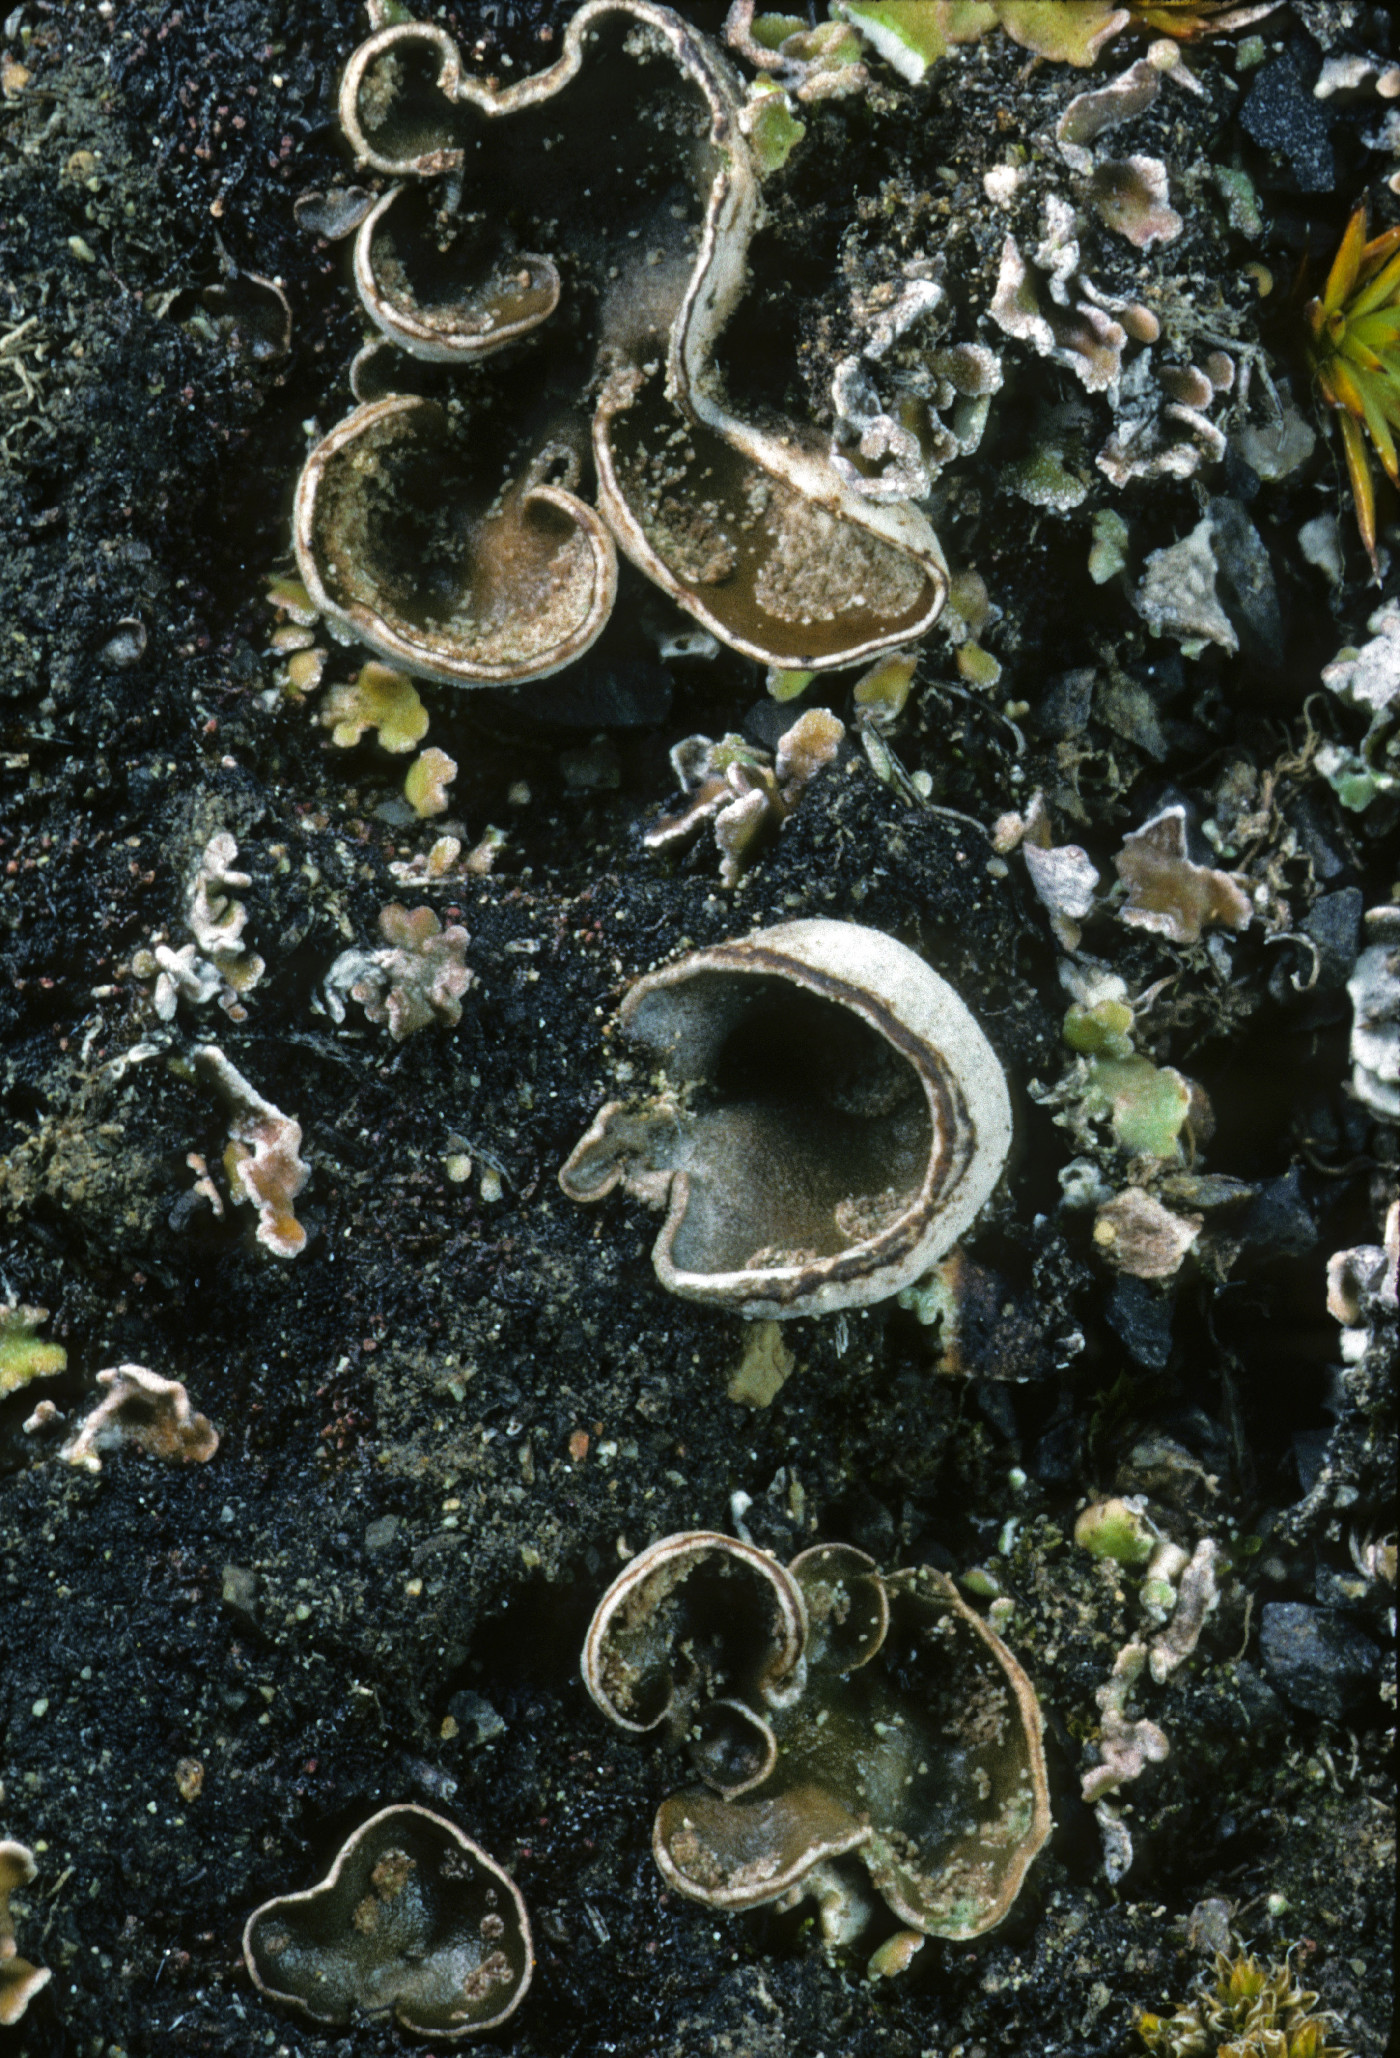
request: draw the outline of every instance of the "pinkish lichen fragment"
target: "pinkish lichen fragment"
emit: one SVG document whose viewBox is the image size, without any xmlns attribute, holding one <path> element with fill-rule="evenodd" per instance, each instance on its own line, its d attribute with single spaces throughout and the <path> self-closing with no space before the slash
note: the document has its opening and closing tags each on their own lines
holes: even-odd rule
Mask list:
<svg viewBox="0 0 1400 2058">
<path fill-rule="evenodd" d="M 1077 95 L 1067 105 L 1056 126 L 1056 140 L 1062 144 L 1085 146 L 1104 132 L 1145 111 L 1157 97 L 1161 82 L 1161 69 L 1146 59 L 1140 59 L 1106 86 Z"/>
<path fill-rule="evenodd" d="M 435 1022 L 454 1027 L 461 1019 L 461 999 L 475 977 L 464 960 L 470 933 L 455 923 L 444 928 L 433 910 L 425 906 L 410 910 L 395 902 L 382 910 L 378 922 L 386 947 L 373 953 L 353 949 L 338 956 L 326 977 L 326 1001 L 335 1020 L 344 1019 L 343 994 L 359 1002 L 370 1021 L 386 1025 L 396 1043 Z"/>
<path fill-rule="evenodd" d="M 208 1418 L 193 1409 L 185 1386 L 132 1363 L 99 1371 L 97 1381 L 109 1390 L 58 1454 L 65 1463 L 96 1473 L 102 1469 L 102 1455 L 130 1446 L 171 1464 L 205 1463 L 215 1455 L 221 1439 Z"/>
<path fill-rule="evenodd" d="M 1177 1214 L 1141 1188 L 1130 1187 L 1097 1210 L 1093 1241 L 1115 1270 L 1146 1280 L 1162 1280 L 1174 1276 L 1196 1240 L 1203 1225 L 1202 1216 Z"/>
<path fill-rule="evenodd" d="M 1132 1719 L 1127 1712 L 1127 1701 L 1148 1660 L 1147 1646 L 1140 1641 L 1131 1641 L 1119 1650 L 1109 1681 L 1094 1691 L 1102 1716 L 1098 1745 L 1099 1763 L 1082 1776 L 1081 1797 L 1092 1806 L 1106 1795 L 1141 1776 L 1148 1764 L 1163 1762 L 1170 1754 L 1170 1743 L 1160 1728 L 1148 1719 Z"/>
<path fill-rule="evenodd" d="M 1177 804 L 1165 809 L 1128 837 L 1113 860 L 1120 879 L 1128 888 L 1128 897 L 1118 916 L 1125 924 L 1158 933 L 1179 944 L 1196 943 L 1207 926 L 1222 926 L 1239 932 L 1248 926 L 1252 912 L 1250 900 L 1232 875 L 1191 862 L 1186 853 L 1185 809 Z"/>
<path fill-rule="evenodd" d="M 1136 154 L 1124 160 L 1104 160 L 1097 164 L 1088 182 L 1088 197 L 1103 223 L 1141 251 L 1176 241 L 1184 229 L 1183 218 L 1170 206 L 1167 168 L 1160 160 Z"/>
<path fill-rule="evenodd" d="M 1208 372 L 1193 365 L 1157 367 L 1154 381 L 1151 360 L 1147 353 L 1136 360 L 1122 381 L 1115 423 L 1095 462 L 1114 485 L 1121 487 L 1134 478 L 1167 476 L 1185 478 L 1222 459 L 1227 451 L 1225 434 L 1204 411 L 1233 380 L 1233 362 L 1222 353 L 1211 353 Z M 1189 433 L 1180 436 L 1178 426 Z"/>
<path fill-rule="evenodd" d="M 1089 295 L 1078 278 L 1079 250 L 1073 231 L 1073 209 L 1057 195 L 1051 195 L 1046 207 L 1046 234 L 1037 250 L 1034 270 L 1025 260 L 1013 236 L 1005 238 L 997 287 L 989 311 L 992 319 L 1007 335 L 1030 344 L 1038 353 L 1071 369 L 1089 393 L 1106 391 L 1119 378 L 1128 331 Z"/>
<path fill-rule="evenodd" d="M 310 1169 L 300 1156 L 302 1126 L 262 1097 L 216 1045 L 197 1048 L 191 1058 L 197 1072 L 224 1100 L 229 1110 L 229 1142 L 222 1159 L 235 1203 L 253 1206 L 258 1211 L 257 1240 L 277 1256 L 291 1258 L 305 1248 L 306 1231 L 296 1218 L 293 1204 L 309 1179 Z"/>
</svg>

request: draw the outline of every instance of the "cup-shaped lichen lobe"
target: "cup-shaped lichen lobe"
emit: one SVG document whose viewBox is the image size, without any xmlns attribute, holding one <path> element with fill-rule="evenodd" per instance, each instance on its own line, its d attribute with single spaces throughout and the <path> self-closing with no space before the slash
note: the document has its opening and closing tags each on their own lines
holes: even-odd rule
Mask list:
<svg viewBox="0 0 1400 2058">
<path fill-rule="evenodd" d="M 616 575 L 611 543 L 594 513 L 551 475 L 574 482 L 580 463 L 565 422 L 540 420 L 538 406 L 516 406 L 518 375 L 476 392 L 471 410 L 415 395 L 394 395 L 370 401 L 346 419 L 312 454 L 298 491 L 296 535 L 300 567 L 314 598 L 384 656 L 426 676 L 483 683 L 557 668 L 579 654 L 606 620 Z"/>
<path fill-rule="evenodd" d="M 874 1560 L 850 1545 L 822 1544 L 801 1553 L 788 1570 L 802 1593 L 809 1627 L 806 1657 L 812 1673 L 845 1673 L 865 1667 L 880 1653 L 888 1634 L 890 1614 L 887 1588 Z"/>
<path fill-rule="evenodd" d="M 640 1733 L 666 1723 L 672 1744 L 691 1737 L 723 1787 L 731 1784 L 725 1757 L 752 1768 L 754 1741 L 742 1707 L 732 1721 L 717 1713 L 740 1699 L 761 1708 L 768 1694 L 779 1689 L 797 1662 L 803 1631 L 801 1600 L 782 1570 L 765 1554 L 722 1535 L 694 1531 L 652 1547 L 615 1582 L 593 1619 L 582 1658 L 583 1678 L 599 1707 L 622 1727 Z"/>
<path fill-rule="evenodd" d="M 821 1311 L 883 1299 L 916 1277 L 966 1229 L 996 1183 L 1010 1142 L 1010 1110 L 1002 1068 L 961 1000 L 920 958 L 893 940 L 853 924 L 816 921 L 790 924 L 698 952 L 636 982 L 622 1004 L 617 1026 L 650 1060 L 664 1087 L 647 1104 L 605 1107 L 560 1172 L 564 1190 L 577 1200 L 597 1200 L 619 1183 L 645 1203 L 669 1209 L 653 1253 L 657 1275 L 668 1289 L 768 1317 Z"/>
<path fill-rule="evenodd" d="M 682 1272 L 726 1272 L 835 1255 L 913 1204 L 930 1149 L 930 1115 L 915 1069 L 870 1025 L 824 995 L 758 971 L 701 971 L 679 986 L 653 988 L 626 1020 L 629 1033 L 687 1081 L 691 1093 L 682 1124 L 686 1139 L 672 1162 L 690 1179 L 690 1203 L 671 1243 L 671 1259 Z"/>
<path fill-rule="evenodd" d="M 926 1567 L 885 1577 L 868 1557 L 848 1545 L 825 1545 L 802 1554 L 781 1578 L 801 1596 L 802 1654 L 776 1685 L 744 1694 L 741 1667 L 723 1678 L 745 1698 L 708 1701 L 704 1721 L 674 1720 L 670 1730 L 712 1792 L 693 1786 L 666 1799 L 655 1818 L 654 1850 L 660 1870 L 677 1889 L 714 1907 L 747 1908 L 777 1900 L 835 1857 L 856 1852 L 893 1913 L 918 1931 L 962 1940 L 980 1934 L 1004 1917 L 1051 1826 L 1038 1709 L 1031 1685 L 1005 1646 L 963 1602 L 947 1577 Z M 688 1657 L 687 1625 L 672 1616 L 657 1620 L 657 1631 Z M 678 1536 L 652 1548 L 664 1564 L 677 1562 L 698 1540 Z M 645 1610 L 656 1587 L 640 1575 L 631 1588 L 631 1607 Z M 725 1539 L 705 1538 L 706 1551 L 722 1556 Z M 600 1607 L 600 1619 L 615 1611 L 611 1594 Z"/>
<path fill-rule="evenodd" d="M 713 1907 L 738 1910 L 764 1906 L 800 1884 L 818 1865 L 862 1846 L 869 1837 L 868 1828 L 832 1793 L 818 1784 L 798 1784 L 733 1800 L 696 1788 L 667 1797 L 658 1809 L 653 1832 L 653 1853 L 664 1878 L 679 1892 Z"/>
<path fill-rule="evenodd" d="M 363 304 L 386 335 L 416 357 L 447 363 L 467 361 L 500 349 L 535 328 L 555 311 L 562 291 L 558 270 L 549 256 L 502 246 L 502 239 L 486 231 L 491 218 L 478 210 L 466 215 L 444 213 L 430 187 L 395 187 L 380 200 L 362 228 L 355 254 Z"/>
<path fill-rule="evenodd" d="M 327 1878 L 314 1889 L 269 1901 L 248 1920 L 244 1937 L 245 1960 L 260 1989 L 320 2023 L 339 2026 L 370 2016 L 389 2014 L 415 2034 L 449 2037 L 466 2036 L 492 2028 L 513 2012 L 528 1985 L 532 1967 L 529 1925 L 519 1893 L 506 1873 L 451 1823 L 416 1805 L 384 1809 L 350 1837 Z"/>
<path fill-rule="evenodd" d="M 663 570 L 675 597 L 729 645 L 776 666 L 798 669 L 856 661 L 865 650 L 921 634 L 938 610 L 943 595 L 936 571 L 909 550 L 836 508 L 828 482 L 818 476 L 815 493 L 801 490 L 753 454 L 758 438 L 723 436 L 697 418 L 680 414 L 664 396 L 659 367 L 648 380 L 632 382 L 611 405 L 606 397 L 597 424 L 604 506 L 625 550 L 634 531 Z M 803 463 L 796 426 L 785 422 L 770 440 L 793 465 L 819 472 L 825 463 L 810 452 Z"/>
<path fill-rule="evenodd" d="M 601 302 L 611 297 L 646 298 L 647 276 L 683 247 L 689 260 L 664 312 L 654 312 L 655 332 L 663 337 L 676 310 L 719 163 L 711 98 L 667 37 L 626 9 L 593 11 L 577 44 L 577 83 L 560 93 L 573 58 L 501 91 L 462 76 L 455 49 L 442 33 L 423 26 L 388 31 L 347 86 L 346 127 L 374 163 L 406 176 L 441 171 L 447 175 L 384 200 L 358 233 L 357 274 L 366 306 L 410 352 L 461 358 L 482 356 L 549 317 L 596 342 Z"/>
<path fill-rule="evenodd" d="M 960 1599 L 946 1577 L 925 1566 L 887 1579 L 892 1621 L 881 1668 L 898 1701 L 903 1721 L 884 1725 L 880 1748 L 861 1768 L 878 1832 L 866 1856 L 873 1880 L 895 1911 L 917 1928 L 953 1938 L 977 1935 L 1004 1916 L 1051 1827 L 1039 1708 L 1029 1681 L 1006 1647 Z"/>
<path fill-rule="evenodd" d="M 355 53 L 344 84 L 347 123 L 360 155 L 377 168 L 397 171 L 442 169 L 459 160 L 469 122 L 451 94 L 459 69 L 455 48 L 442 32 L 426 25 L 405 24 L 370 37 Z"/>
</svg>

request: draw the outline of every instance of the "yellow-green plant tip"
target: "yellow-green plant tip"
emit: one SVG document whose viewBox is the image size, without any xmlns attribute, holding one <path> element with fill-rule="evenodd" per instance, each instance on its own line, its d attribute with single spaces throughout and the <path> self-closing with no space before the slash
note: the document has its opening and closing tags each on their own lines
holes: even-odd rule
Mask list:
<svg viewBox="0 0 1400 2058">
<path fill-rule="evenodd" d="M 1322 299 L 1323 312 L 1329 315 L 1339 310 L 1355 283 L 1365 242 L 1366 216 L 1364 207 L 1355 211 L 1349 221 L 1329 272 Z"/>
<path fill-rule="evenodd" d="M 809 26 L 805 16 L 777 13 L 768 13 L 755 16 L 751 25 L 751 33 L 754 41 L 763 48 L 777 51 L 790 36 L 806 32 Z"/>
<path fill-rule="evenodd" d="M 1340 415 L 1340 424 L 1351 487 L 1357 515 L 1358 529 L 1374 570 L 1378 570 L 1374 486 L 1362 431 L 1356 419 L 1349 412 Z"/>
<path fill-rule="evenodd" d="M 806 124 L 793 115 L 782 90 L 770 81 L 758 81 L 751 90 L 750 104 L 744 118 L 746 133 L 762 174 L 766 175 L 781 169 L 806 134 Z"/>
<path fill-rule="evenodd" d="M 959 674 L 973 686 L 984 688 L 995 686 L 1001 679 L 1002 667 L 998 659 L 975 642 L 969 640 L 959 647 L 956 653 L 956 666 Z"/>
<path fill-rule="evenodd" d="M 52 1376 L 66 1369 L 67 1355 L 62 1345 L 38 1340 L 35 1332 L 48 1320 L 49 1312 L 46 1308 L 21 1305 L 0 1306 L 0 1396 L 16 1392 L 35 1379 Z"/>
<path fill-rule="evenodd" d="M 1400 254 L 1391 258 L 1363 288 L 1349 314 L 1351 321 L 1363 317 L 1380 307 L 1400 285 Z"/>
<path fill-rule="evenodd" d="M 770 697 L 781 703 L 799 698 L 807 689 L 817 674 L 811 670 L 784 670 L 769 668 L 766 679 L 767 690 Z"/>
</svg>

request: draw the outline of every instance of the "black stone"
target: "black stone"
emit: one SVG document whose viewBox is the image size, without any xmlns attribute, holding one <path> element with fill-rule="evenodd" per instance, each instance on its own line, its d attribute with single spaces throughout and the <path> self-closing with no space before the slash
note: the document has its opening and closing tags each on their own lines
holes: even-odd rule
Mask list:
<svg viewBox="0 0 1400 2058">
<path fill-rule="evenodd" d="M 1240 111 L 1240 123 L 1255 142 L 1286 157 L 1299 193 L 1330 192 L 1335 184 L 1335 161 L 1325 117 L 1292 51 L 1283 52 L 1260 72 Z"/>
<path fill-rule="evenodd" d="M 1147 1369 L 1161 1369 L 1167 1364 L 1170 1354 L 1174 1296 L 1134 1277 L 1123 1275 L 1116 1280 L 1108 1299 L 1107 1320 L 1136 1362 Z"/>
<path fill-rule="evenodd" d="M 1279 597 L 1267 549 L 1241 502 L 1228 497 L 1218 497 L 1209 502 L 1213 548 L 1218 570 L 1221 600 L 1239 636 L 1242 656 L 1275 669 L 1283 665 L 1285 649 Z"/>
<path fill-rule="evenodd" d="M 1051 682 L 1030 717 L 1030 724 L 1037 733 L 1050 737 L 1066 739 L 1082 734 L 1090 718 L 1095 677 L 1091 668 L 1078 668 L 1061 674 Z"/>
<path fill-rule="evenodd" d="M 669 718 L 674 683 L 669 669 L 660 663 L 639 659 L 593 664 L 586 658 L 559 677 L 536 682 L 516 701 L 522 711 L 543 727 L 586 730 L 643 728 L 659 725 Z"/>
<path fill-rule="evenodd" d="M 1320 897 L 1309 911 L 1303 923 L 1304 930 L 1318 950 L 1317 989 L 1332 992 L 1342 987 L 1349 976 L 1359 951 L 1364 898 L 1360 888 L 1349 887 Z"/>
<path fill-rule="evenodd" d="M 1313 1248 L 1319 1238 L 1316 1225 L 1302 1195 L 1299 1168 L 1293 1165 L 1287 1173 L 1262 1187 L 1243 1218 L 1240 1232 L 1244 1243 L 1268 1248 L 1273 1253 L 1297 1256 Z"/>
<path fill-rule="evenodd" d="M 1271 1684 L 1293 1705 L 1338 1721 L 1362 1703 L 1380 1679 L 1383 1656 L 1378 1646 L 1339 1611 L 1293 1602 L 1265 1603 L 1260 1620 L 1260 1653 Z"/>
</svg>

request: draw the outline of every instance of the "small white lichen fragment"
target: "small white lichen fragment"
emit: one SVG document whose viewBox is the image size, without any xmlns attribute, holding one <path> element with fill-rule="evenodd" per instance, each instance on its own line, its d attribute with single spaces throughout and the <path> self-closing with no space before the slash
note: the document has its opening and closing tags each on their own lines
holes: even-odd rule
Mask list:
<svg viewBox="0 0 1400 2058">
<path fill-rule="evenodd" d="M 234 890 L 251 886 L 251 875 L 232 869 L 239 849 L 234 837 L 222 830 L 210 838 L 190 888 L 189 923 L 199 949 L 211 958 L 218 951 L 241 951 L 240 937 L 248 919 L 246 909 L 234 896 Z"/>
<path fill-rule="evenodd" d="M 1217 564 L 1212 546 L 1213 526 L 1208 514 L 1179 542 L 1150 554 L 1134 598 L 1134 607 L 1154 634 L 1168 633 L 1187 646 L 1213 642 L 1233 655 L 1239 649 L 1237 633 L 1220 602 L 1216 588 Z"/>
<path fill-rule="evenodd" d="M 294 1203 L 309 1179 L 310 1169 L 300 1156 L 302 1126 L 262 1097 L 216 1045 L 206 1045 L 194 1050 L 191 1060 L 198 1074 L 221 1096 L 230 1111 L 229 1142 L 222 1160 L 235 1203 L 253 1206 L 258 1213 L 257 1240 L 276 1255 L 291 1258 L 305 1248 L 306 1232 L 295 1216 Z"/>
<path fill-rule="evenodd" d="M 97 1381 L 109 1390 L 58 1454 L 65 1463 L 96 1473 L 102 1469 L 102 1455 L 129 1446 L 170 1463 L 205 1463 L 215 1455 L 221 1439 L 208 1419 L 192 1407 L 185 1386 L 131 1363 L 98 1372 Z"/>
<path fill-rule="evenodd" d="M 1049 913 L 1052 930 L 1064 950 L 1077 951 L 1081 938 L 1080 923 L 1091 911 L 1101 876 L 1083 848 L 1076 845 L 1054 846 L 1051 816 L 1041 791 L 1033 795 L 1023 823 L 1019 817 L 1002 818 L 993 837 L 997 850 L 1011 849 L 1019 840 L 1032 886 Z"/>
<path fill-rule="evenodd" d="M 1389 1120 L 1400 1120 L 1400 937 L 1362 950 L 1346 987 L 1354 1009 L 1349 1052 L 1353 1066 L 1352 1089 L 1357 1099 L 1374 1113 Z"/>
<path fill-rule="evenodd" d="M 1154 1682 L 1162 1685 L 1194 1651 L 1207 1618 L 1218 1607 L 1219 1595 L 1215 1572 L 1219 1549 L 1213 1540 L 1208 1537 L 1201 1540 L 1189 1561 L 1178 1575 L 1176 1604 L 1167 1625 L 1153 1643 L 1149 1656 L 1149 1669 Z"/>
<path fill-rule="evenodd" d="M 1369 713 L 1373 718 L 1394 710 L 1400 700 L 1400 601 L 1391 598 L 1372 614 L 1368 623 L 1372 639 L 1358 649 L 1346 649 L 1322 670 L 1322 683 L 1348 703 Z"/>
</svg>

